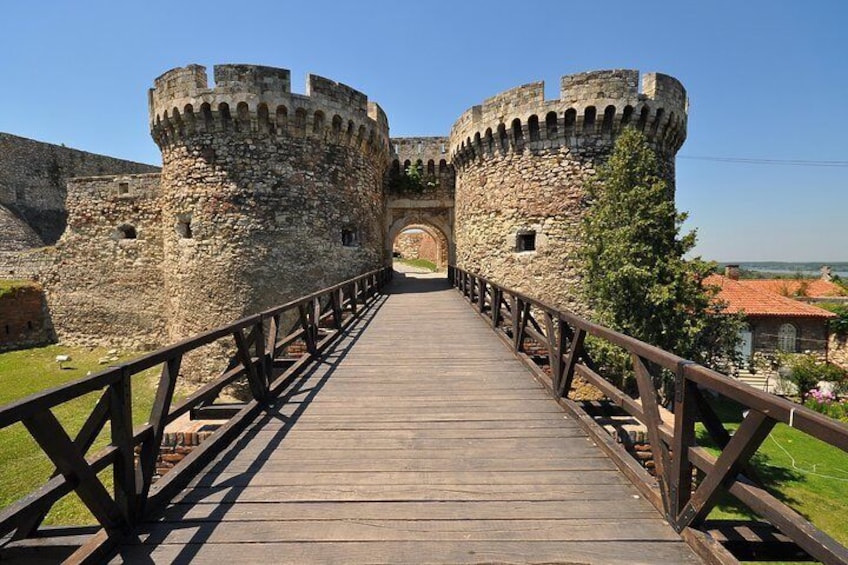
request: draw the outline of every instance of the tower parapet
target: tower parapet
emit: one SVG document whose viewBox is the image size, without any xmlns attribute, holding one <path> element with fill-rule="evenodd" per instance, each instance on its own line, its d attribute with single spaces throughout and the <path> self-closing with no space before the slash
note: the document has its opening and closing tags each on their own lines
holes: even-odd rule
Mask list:
<svg viewBox="0 0 848 565">
<path fill-rule="evenodd" d="M 675 78 L 655 72 L 642 75 L 636 70 L 602 70 L 561 77 L 559 99 L 545 100 L 543 82 L 533 82 L 501 93 L 466 111 L 453 126 L 448 147 L 455 170 L 455 231 L 457 266 L 479 273 L 499 283 L 521 290 L 561 307 L 589 314 L 580 297 L 581 260 L 579 252 L 582 234 L 580 224 L 589 204 L 584 188 L 610 156 L 617 136 L 626 126 L 641 129 L 656 150 L 660 173 L 667 180 L 669 198 L 674 198 L 674 156 L 685 140 L 688 106 L 685 88 Z"/>
<path fill-rule="evenodd" d="M 291 93 L 290 70 L 264 66 L 227 64 L 214 66 L 215 86 L 209 87 L 205 66 L 194 65 L 173 69 L 158 77 L 149 93 L 149 111 L 151 134 L 160 148 L 197 133 L 213 133 L 230 131 L 318 139 L 331 143 L 357 147 L 366 152 L 388 159 L 389 146 L 388 123 L 385 113 L 375 102 L 369 102 L 366 95 L 346 85 L 312 74 L 308 74 L 305 95 Z"/>
<path fill-rule="evenodd" d="M 635 70 L 601 70 L 563 76 L 560 83 L 560 98 L 553 100 L 544 100 L 544 82 L 535 82 L 503 92 L 466 111 L 453 125 L 450 138 L 450 149 L 453 160 L 458 167 L 486 154 L 504 154 L 516 151 L 541 151 L 565 146 L 598 145 L 611 144 L 615 136 L 625 127 L 631 126 L 642 130 L 657 149 L 673 156 L 685 140 L 688 109 L 688 101 L 685 89 L 675 78 L 659 73 L 646 73 L 642 78 L 642 88 L 639 90 L 639 72 Z"/>
</svg>

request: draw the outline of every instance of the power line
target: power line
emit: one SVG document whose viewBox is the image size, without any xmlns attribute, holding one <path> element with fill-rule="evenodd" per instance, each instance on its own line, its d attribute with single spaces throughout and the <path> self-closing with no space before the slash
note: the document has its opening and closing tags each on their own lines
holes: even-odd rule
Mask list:
<svg viewBox="0 0 848 565">
<path fill-rule="evenodd" d="M 678 155 L 680 159 L 696 160 L 718 162 L 742 164 L 763 165 L 797 166 L 814 167 L 848 168 L 848 161 L 828 160 L 779 159 L 744 158 L 738 157 L 716 157 L 706 156 Z"/>
</svg>

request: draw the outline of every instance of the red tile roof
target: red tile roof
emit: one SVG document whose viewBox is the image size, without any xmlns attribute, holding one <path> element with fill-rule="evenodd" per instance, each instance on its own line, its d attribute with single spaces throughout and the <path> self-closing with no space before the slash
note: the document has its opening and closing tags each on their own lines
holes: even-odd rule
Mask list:
<svg viewBox="0 0 848 565">
<path fill-rule="evenodd" d="M 826 318 L 837 317 L 833 313 L 818 307 L 783 296 L 777 293 L 746 284 L 750 281 L 737 281 L 721 275 L 711 275 L 705 279 L 704 285 L 721 287 L 717 298 L 727 303 L 725 310 L 730 313 L 743 313 L 750 316 L 772 316 L 793 317 Z"/>
<path fill-rule="evenodd" d="M 738 281 L 742 284 L 760 290 L 764 290 L 785 296 L 830 297 L 839 296 L 843 296 L 847 293 L 839 286 L 832 282 L 821 279 L 804 280 L 788 279 L 748 279 Z"/>
</svg>

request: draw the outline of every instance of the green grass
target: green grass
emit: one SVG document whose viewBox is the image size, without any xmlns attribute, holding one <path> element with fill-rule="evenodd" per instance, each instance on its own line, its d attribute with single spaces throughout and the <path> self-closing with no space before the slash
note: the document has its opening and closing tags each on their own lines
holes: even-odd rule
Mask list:
<svg viewBox="0 0 848 565">
<path fill-rule="evenodd" d="M 409 266 L 427 269 L 432 272 L 435 272 L 437 269 L 437 265 L 429 260 L 423 259 L 395 259 L 395 261 Z"/>
<path fill-rule="evenodd" d="M 14 294 L 17 289 L 29 287 L 37 287 L 38 285 L 36 282 L 23 280 L 0 280 L 0 298 L 5 296 Z"/>
<path fill-rule="evenodd" d="M 50 346 L 0 354 L 0 406 L 34 393 L 84 377 L 88 371 L 95 373 L 108 367 L 97 363 L 105 354 L 105 349 L 91 349 Z M 0 507 L 4 507 L 38 488 L 46 482 L 53 470 L 53 466 L 21 423 L 0 430 Z M 99 397 L 100 392 L 95 392 L 62 404 L 54 409 L 54 413 L 73 439 Z M 133 419 L 135 424 L 147 422 L 155 391 L 155 368 L 132 377 Z M 65 497 L 54 506 L 45 523 L 55 525 L 83 524 L 94 523 L 94 519 L 74 493 Z M 108 443 L 108 421 L 105 432 L 100 434 L 89 455 Z M 69 354 L 72 359 L 61 370 L 55 360 L 57 354 Z M 111 470 L 106 470 L 99 476 L 111 492 L 112 482 Z M 120 360 L 127 360 L 131 354 L 123 354 Z"/>
<path fill-rule="evenodd" d="M 822 442 L 784 424 L 778 424 L 751 460 L 764 485 L 772 494 L 843 545 L 848 545 L 848 480 L 848 453 Z M 757 517 L 748 508 L 727 494 L 710 514 L 709 519 L 751 519 Z M 714 406 L 728 430 L 735 430 L 742 420 L 741 407 L 729 401 L 714 402 Z M 697 430 L 699 443 L 710 448 L 713 453 L 718 453 L 704 428 L 700 424 Z"/>
</svg>

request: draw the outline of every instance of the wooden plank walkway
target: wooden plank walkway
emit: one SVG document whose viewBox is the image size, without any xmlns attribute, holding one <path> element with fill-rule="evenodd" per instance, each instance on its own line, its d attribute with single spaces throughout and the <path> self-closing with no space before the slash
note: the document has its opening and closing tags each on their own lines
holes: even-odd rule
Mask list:
<svg viewBox="0 0 848 565">
<path fill-rule="evenodd" d="M 299 381 L 266 415 L 254 423 L 172 502 L 158 521 L 143 526 L 136 542 L 124 546 L 115 562 L 196 563 L 698 563 L 698 559 L 606 457 L 564 413 L 485 323 L 447 283 L 429 276 L 401 275 L 385 298 L 332 347 L 325 361 Z"/>
</svg>

